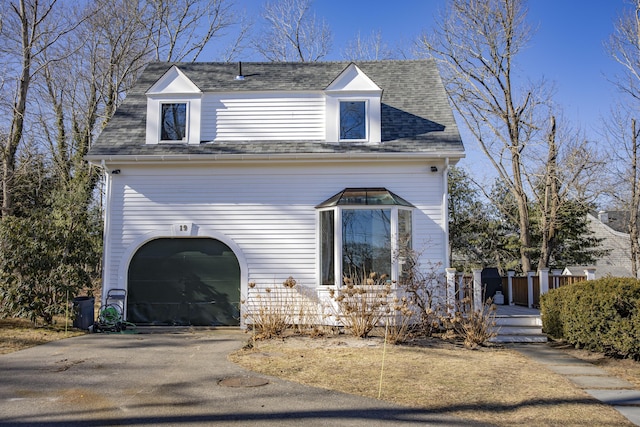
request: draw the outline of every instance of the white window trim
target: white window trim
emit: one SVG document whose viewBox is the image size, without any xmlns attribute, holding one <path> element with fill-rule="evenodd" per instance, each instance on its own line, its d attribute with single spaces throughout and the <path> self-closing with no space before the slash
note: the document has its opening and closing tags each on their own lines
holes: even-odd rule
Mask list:
<svg viewBox="0 0 640 427">
<path fill-rule="evenodd" d="M 201 94 L 196 94 L 192 96 L 186 95 L 164 95 L 160 96 L 154 95 L 147 95 L 147 109 L 146 140 L 146 144 L 200 144 L 201 126 L 201 107 L 202 103 Z M 182 140 L 161 140 L 162 104 L 176 104 L 183 103 L 187 105 L 185 138 Z"/>
<path fill-rule="evenodd" d="M 317 255 L 316 259 L 317 267 L 318 288 L 322 289 L 339 288 L 343 286 L 342 265 L 343 258 L 342 253 L 343 240 L 342 231 L 342 213 L 344 209 L 355 210 L 363 210 L 386 209 L 391 211 L 390 223 L 391 229 L 390 255 L 391 257 L 391 275 L 390 279 L 392 283 L 398 283 L 400 270 L 399 265 L 400 261 L 396 255 L 399 250 L 399 217 L 398 212 L 401 210 L 412 212 L 411 219 L 411 237 L 413 242 L 415 239 L 413 222 L 414 218 L 413 212 L 417 209 L 395 205 L 341 205 L 326 208 L 318 209 L 316 213 Z M 334 271 L 335 283 L 332 285 L 323 285 L 321 282 L 322 275 L 321 254 L 320 255 L 322 234 L 320 216 L 320 212 L 334 210 Z"/>
<path fill-rule="evenodd" d="M 377 144 L 381 142 L 381 102 L 379 93 L 366 93 L 358 92 L 350 93 L 339 91 L 333 92 L 325 92 L 326 96 L 326 123 L 325 133 L 327 142 L 359 144 Z M 366 139 L 362 140 L 346 139 L 340 139 L 340 102 L 365 102 L 365 123 Z"/>
</svg>

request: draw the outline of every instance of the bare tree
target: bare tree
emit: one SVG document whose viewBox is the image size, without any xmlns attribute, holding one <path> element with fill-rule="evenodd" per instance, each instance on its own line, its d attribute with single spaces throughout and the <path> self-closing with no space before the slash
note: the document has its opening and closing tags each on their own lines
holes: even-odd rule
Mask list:
<svg viewBox="0 0 640 427">
<path fill-rule="evenodd" d="M 13 209 L 13 184 L 16 165 L 16 155 L 23 138 L 29 91 L 34 77 L 41 69 L 37 62 L 49 49 L 77 27 L 79 23 L 68 19 L 56 0 L 18 0 L 3 2 L 3 9 L 6 13 L 3 17 L 2 31 L 0 35 L 0 54 L 12 73 L 15 90 L 12 95 L 13 102 L 9 116 L 11 120 L 7 137 L 2 143 L 2 216 L 12 215 Z"/>
<path fill-rule="evenodd" d="M 546 163 L 544 179 L 544 190 L 542 194 L 540 206 L 541 206 L 541 251 L 538 268 L 546 267 L 549 263 L 551 242 L 554 238 L 558 226 L 557 219 L 560 202 L 557 158 L 558 156 L 558 151 L 556 143 L 556 122 L 555 117 L 551 117 L 551 128 L 548 133 L 548 157 Z"/>
<path fill-rule="evenodd" d="M 312 0 L 278 0 L 265 4 L 262 16 L 266 22 L 266 29 L 255 40 L 253 44 L 255 49 L 268 61 L 277 62 L 295 61 L 306 62 L 316 62 L 327 56 L 331 48 L 332 40 L 331 32 L 327 24 L 323 21 L 318 22 L 311 10 Z"/>
<path fill-rule="evenodd" d="M 237 21 L 238 30 L 232 42 L 226 46 L 220 54 L 220 61 L 227 63 L 233 61 L 243 52 L 247 49 L 247 43 L 251 43 L 249 41 L 250 34 L 254 24 L 252 20 L 243 16 Z"/>
<path fill-rule="evenodd" d="M 153 44 L 155 60 L 174 61 L 196 61 L 205 48 L 212 39 L 225 33 L 227 29 L 236 23 L 236 18 L 230 0 L 146 0 L 147 13 L 141 13 L 142 24 L 151 26 L 151 40 Z M 241 30 L 240 35 L 245 34 Z"/>
<path fill-rule="evenodd" d="M 581 132 L 573 129 L 567 129 L 562 121 L 557 121 L 555 115 L 549 118 L 549 127 L 544 140 L 547 152 L 546 157 L 540 160 L 539 172 L 526 172 L 539 215 L 538 223 L 540 235 L 538 269 L 550 267 L 554 252 L 563 242 L 558 241 L 558 233 L 577 224 L 566 224 L 569 211 L 577 211 L 584 215 L 599 194 L 598 189 L 602 183 L 596 182 L 597 172 L 603 165 L 597 153 Z M 582 244 L 575 251 L 601 253 L 595 247 L 600 243 L 588 236 L 583 236 Z"/>
<path fill-rule="evenodd" d="M 630 245 L 632 273 L 634 277 L 638 277 L 638 265 L 640 261 L 640 246 L 639 242 L 640 236 L 640 232 L 638 226 L 638 216 L 640 213 L 640 172 L 638 168 L 638 137 L 639 135 L 635 118 L 631 120 L 631 138 L 630 142 L 631 150 L 630 157 L 631 163 L 629 172 L 632 178 L 630 181 L 631 186 L 629 225 Z"/>
<path fill-rule="evenodd" d="M 342 53 L 343 58 L 350 61 L 367 60 L 386 60 L 393 59 L 397 56 L 394 53 L 383 40 L 382 36 L 382 32 L 378 30 L 379 31 L 373 31 L 368 37 L 364 37 L 358 32 L 355 38 L 348 42 Z"/>
<path fill-rule="evenodd" d="M 517 56 L 529 41 L 532 31 L 526 22 L 527 11 L 523 0 L 451 0 L 445 16 L 437 22 L 434 34 L 420 36 L 418 47 L 422 53 L 434 56 L 440 63 L 444 81 L 453 104 L 459 115 L 478 142 L 482 150 L 517 203 L 521 266 L 524 272 L 531 269 L 531 246 L 529 198 L 525 185 L 524 161 L 529 151 L 533 150 L 532 141 L 540 129 L 538 112 L 549 100 L 543 84 L 525 84 L 516 79 L 514 71 Z"/>
<path fill-rule="evenodd" d="M 17 0 L 4 2 L 0 51 L 4 64 L 2 89 L 16 87 L 15 102 L 7 106 L 5 117 L 12 117 L 13 121 L 8 123 L 2 139 L 3 196 L 4 214 L 10 213 L 12 176 L 16 167 L 16 155 L 20 142 L 24 137 L 23 128 L 33 129 L 34 141 L 48 147 L 58 178 L 69 181 L 74 173 L 89 173 L 93 178 L 86 183 L 91 187 L 95 183 L 90 165 L 83 160 L 92 142 L 109 120 L 148 62 L 161 58 L 171 60 L 196 59 L 204 47 L 234 23 L 231 0 L 164 0 L 158 1 L 98 0 L 74 8 L 54 0 Z M 244 36 L 248 31 L 246 27 L 241 31 Z"/>
<path fill-rule="evenodd" d="M 146 0 L 140 4 L 126 0 L 99 0 L 95 4 L 85 36 L 90 50 L 92 69 L 101 77 L 98 85 L 105 107 L 104 112 L 103 127 L 110 118 L 128 90 L 134 83 L 142 69 L 152 60 L 179 61 L 189 60 L 194 62 L 214 38 L 223 34 L 236 24 L 236 18 L 233 10 L 231 0 Z M 246 36 L 246 27 L 239 32 L 238 38 Z M 236 47 L 240 41 L 234 40 Z"/>
<path fill-rule="evenodd" d="M 76 32 L 74 37 L 65 48 L 74 53 L 66 63 L 47 68 L 41 97 L 57 112 L 56 122 L 43 123 L 42 134 L 47 135 L 54 159 L 59 160 L 59 170 L 66 173 L 68 179 L 71 167 L 85 169 L 84 173 L 90 172 L 91 166 L 82 160 L 94 139 L 109 120 L 146 65 L 153 60 L 179 61 L 197 59 L 212 41 L 235 25 L 235 15 L 231 0 L 168 0 L 132 2 L 125 0 L 100 0 L 86 6 L 85 14 L 90 17 Z M 246 26 L 241 29 L 239 40 L 248 31 Z M 53 128 L 58 133 L 55 137 L 51 135 Z M 96 184 L 93 178 L 88 184 Z"/>
<path fill-rule="evenodd" d="M 137 3 L 125 0 L 98 0 L 92 7 L 92 12 L 87 27 L 83 29 L 87 42 L 87 48 L 92 70 L 95 75 L 90 77 L 96 80 L 97 89 L 101 96 L 104 107 L 102 122 L 103 127 L 107 123 L 124 97 L 128 89 L 132 87 L 140 72 L 153 58 L 153 46 L 150 30 L 153 26 L 144 23 L 141 14 L 146 11 L 138 7 Z"/>
<path fill-rule="evenodd" d="M 631 272 L 636 278 L 640 269 L 640 232 L 638 224 L 638 217 L 640 213 L 640 133 L 635 116 L 638 112 L 627 104 L 620 104 L 611 109 L 611 113 L 604 125 L 605 138 L 615 150 L 611 150 L 611 161 L 609 165 L 611 182 L 608 186 L 610 196 L 617 207 L 625 212 L 628 216 L 629 247 Z"/>
<path fill-rule="evenodd" d="M 605 44 L 605 47 L 611 57 L 622 66 L 622 73 L 616 76 L 612 76 L 611 81 L 621 92 L 626 94 L 636 101 L 640 101 L 640 0 L 630 0 L 633 8 L 619 17 L 614 26 L 614 31 Z"/>
<path fill-rule="evenodd" d="M 610 77 L 611 81 L 617 89 L 627 96 L 613 111 L 606 128 L 606 133 L 616 147 L 623 149 L 613 151 L 618 153 L 617 185 L 613 187 L 614 196 L 629 213 L 629 222 L 630 248 L 632 274 L 637 278 L 640 267 L 640 231 L 638 225 L 638 216 L 640 212 L 640 172 L 638 162 L 639 151 L 638 140 L 640 133 L 636 121 L 640 99 L 640 0 L 634 0 L 630 2 L 633 7 L 625 13 L 615 22 L 614 31 L 605 45 L 610 56 L 623 67 L 621 74 Z"/>
</svg>

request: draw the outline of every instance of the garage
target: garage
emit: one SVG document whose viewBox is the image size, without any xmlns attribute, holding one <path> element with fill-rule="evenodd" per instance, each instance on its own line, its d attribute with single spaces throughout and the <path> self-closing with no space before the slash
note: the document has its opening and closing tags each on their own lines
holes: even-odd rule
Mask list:
<svg viewBox="0 0 640 427">
<path fill-rule="evenodd" d="M 127 319 L 131 322 L 143 325 L 239 326 L 240 282 L 240 266 L 237 258 L 231 249 L 220 241 L 209 238 L 160 238 L 148 242 L 139 248 L 131 259 L 128 271 Z"/>
</svg>

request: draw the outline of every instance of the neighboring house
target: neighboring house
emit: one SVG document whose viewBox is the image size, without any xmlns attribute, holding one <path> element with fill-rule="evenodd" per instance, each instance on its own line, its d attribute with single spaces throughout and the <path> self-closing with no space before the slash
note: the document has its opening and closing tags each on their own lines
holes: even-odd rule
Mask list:
<svg viewBox="0 0 640 427">
<path fill-rule="evenodd" d="M 154 63 L 148 66 L 86 157 L 106 173 L 106 210 L 104 246 L 103 303 L 114 288 L 126 291 L 126 316 L 129 321 L 146 324 L 238 325 L 239 303 L 251 283 L 264 288 L 278 286 L 291 275 L 302 286 L 325 299 L 329 289 L 342 286 L 342 274 L 374 271 L 397 279 L 402 266 L 395 254 L 408 245 L 421 254 L 421 265 L 448 266 L 447 170 L 464 156 L 463 144 L 434 61 L 405 61 L 306 63 Z"/>
<path fill-rule="evenodd" d="M 631 266 L 630 243 L 630 235 L 628 234 L 629 214 L 621 211 L 601 211 L 596 215 L 587 215 L 589 227 L 593 232 L 593 237 L 602 240 L 600 248 L 609 251 L 606 255 L 602 256 L 594 265 L 589 267 L 595 268 L 595 277 L 598 278 L 610 276 L 617 277 L 633 277 Z M 585 267 L 574 267 L 568 268 L 567 272 L 583 276 Z"/>
</svg>

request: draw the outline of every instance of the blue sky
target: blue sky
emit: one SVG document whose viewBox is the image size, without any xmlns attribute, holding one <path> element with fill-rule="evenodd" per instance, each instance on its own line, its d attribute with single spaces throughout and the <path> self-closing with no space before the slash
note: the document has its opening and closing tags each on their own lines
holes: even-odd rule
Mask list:
<svg viewBox="0 0 640 427">
<path fill-rule="evenodd" d="M 613 31 L 613 22 L 626 5 L 625 0 L 529 0 L 529 23 L 538 30 L 533 36 L 529 48 L 520 56 L 522 74 L 534 80 L 543 77 L 555 83 L 558 99 L 568 113 L 589 122 L 595 119 L 604 106 L 604 113 L 608 112 L 608 102 L 612 88 L 603 75 L 615 73 L 618 67 L 605 53 L 603 43 Z M 438 14 L 436 10 L 443 9 L 446 0 L 389 1 L 353 0 L 316 0 L 314 6 L 318 17 L 326 19 L 334 35 L 334 53 L 330 59 L 341 59 L 339 49 L 359 32 L 365 36 L 376 30 L 381 31 L 384 40 L 390 45 L 398 43 L 410 43 L 424 30 L 429 30 Z"/>
<path fill-rule="evenodd" d="M 628 4 L 623 0 L 529 0 L 529 24 L 538 31 L 533 35 L 529 46 L 520 57 L 519 69 L 523 77 L 536 81 L 543 77 L 554 85 L 557 102 L 568 119 L 574 122 L 574 126 L 581 126 L 590 137 L 597 138 L 599 125 L 602 116 L 606 116 L 616 95 L 615 91 L 605 76 L 611 77 L 620 71 L 620 67 L 606 53 L 603 44 L 613 30 L 614 21 Z M 424 30 L 429 30 L 438 15 L 437 11 L 445 6 L 446 0 L 387 1 L 347 0 L 316 0 L 314 6 L 318 17 L 324 17 L 333 31 L 335 52 L 331 59 L 340 59 L 338 46 L 343 46 L 359 32 L 364 36 L 375 30 L 380 30 L 385 41 L 391 45 L 398 43 L 409 43 Z M 464 141 L 473 160 L 473 141 Z"/>
<path fill-rule="evenodd" d="M 614 21 L 628 4 L 627 0 L 529 0 L 529 24 L 537 29 L 528 48 L 519 59 L 521 77 L 537 81 L 543 77 L 554 84 L 556 101 L 563 110 L 565 117 L 584 130 L 590 138 L 597 139 L 599 125 L 602 117 L 608 114 L 612 102 L 617 95 L 605 76 L 611 77 L 622 69 L 606 54 L 603 44 L 613 30 Z M 380 31 L 385 42 L 392 47 L 398 44 L 410 44 L 422 32 L 431 28 L 439 10 L 445 6 L 447 0 L 315 0 L 313 6 L 317 18 L 323 18 L 329 25 L 334 36 L 333 51 L 327 60 L 342 60 L 341 51 L 348 41 L 354 39 L 358 32 L 366 37 L 373 31 Z M 239 0 L 239 4 L 247 8 L 250 15 L 255 15 L 263 4 L 263 0 Z M 474 141 L 464 140 L 469 154 L 473 159 Z"/>
</svg>

